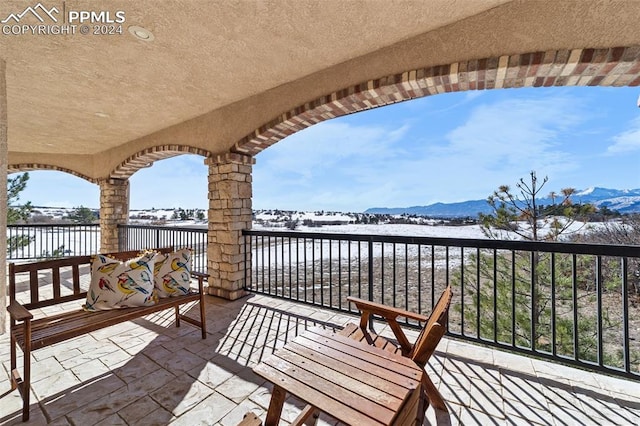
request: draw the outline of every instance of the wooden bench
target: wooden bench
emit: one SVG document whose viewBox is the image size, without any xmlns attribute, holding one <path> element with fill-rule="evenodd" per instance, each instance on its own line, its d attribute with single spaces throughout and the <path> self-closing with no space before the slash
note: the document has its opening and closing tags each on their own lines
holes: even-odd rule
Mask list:
<svg viewBox="0 0 640 426">
<path fill-rule="evenodd" d="M 77 256 L 65 258 L 20 264 L 9 263 L 9 289 L 10 303 L 7 309 L 10 317 L 11 371 L 11 390 L 18 388 L 23 400 L 22 421 L 29 420 L 29 406 L 31 367 L 31 352 L 79 336 L 107 327 L 174 307 L 176 327 L 180 327 L 181 320 L 201 328 L 202 338 L 206 339 L 206 328 L 203 281 L 208 275 L 192 272 L 192 276 L 198 280 L 198 289 L 190 288 L 188 294 L 174 297 L 160 299 L 157 304 L 146 307 L 137 307 L 90 312 L 80 308 L 66 311 L 53 315 L 35 318 L 32 311 L 81 299 L 87 299 L 87 288 L 81 288 L 80 268 L 86 268 L 88 273 L 92 256 Z M 28 303 L 20 303 L 17 299 L 17 282 L 15 277 L 19 274 L 30 274 L 28 283 L 30 296 Z M 180 314 L 180 306 L 191 302 L 199 302 L 199 320 Z M 136 257 L 139 251 L 109 253 L 109 256 L 123 261 Z M 24 359 L 23 374 L 21 378 L 17 368 L 17 346 L 23 351 Z M 49 279 L 45 280 L 38 278 L 41 273 L 50 273 Z M 154 249 L 165 254 L 171 252 L 172 248 Z M 67 280 L 62 274 L 70 274 Z"/>
</svg>

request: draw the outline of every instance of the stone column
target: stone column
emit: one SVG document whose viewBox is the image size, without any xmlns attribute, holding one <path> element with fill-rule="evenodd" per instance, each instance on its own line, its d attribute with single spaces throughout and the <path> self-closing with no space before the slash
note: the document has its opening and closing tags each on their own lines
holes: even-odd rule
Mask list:
<svg viewBox="0 0 640 426">
<path fill-rule="evenodd" d="M 7 274 L 6 272 L 7 264 L 6 254 L 7 250 L 7 216 L 6 212 L 7 198 L 7 179 L 8 157 L 7 118 L 6 66 L 4 59 L 0 58 L 0 205 L 3 211 L 0 215 L 0 335 L 5 333 L 6 311 L 7 302 L 6 298 Z"/>
<path fill-rule="evenodd" d="M 205 159 L 205 164 L 209 166 L 208 187 L 209 208 L 208 213 L 208 235 L 207 264 L 209 276 L 208 286 L 208 294 L 232 300 L 238 299 L 246 294 L 243 288 L 245 276 L 245 268 L 247 273 L 251 274 L 251 252 L 247 253 L 245 262 L 245 248 L 242 233 L 242 229 L 252 229 L 252 165 L 256 162 L 252 157 L 234 153 L 229 153 Z"/>
<path fill-rule="evenodd" d="M 129 219 L 129 179 L 103 179 L 99 181 L 100 191 L 100 220 L 101 242 L 100 250 L 102 253 L 119 251 L 118 224 L 127 224 Z"/>
</svg>

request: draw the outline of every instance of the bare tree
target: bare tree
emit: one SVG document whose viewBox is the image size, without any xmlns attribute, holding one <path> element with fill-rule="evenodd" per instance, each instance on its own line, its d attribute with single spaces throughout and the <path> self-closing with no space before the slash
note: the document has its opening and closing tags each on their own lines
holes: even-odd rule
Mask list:
<svg viewBox="0 0 640 426">
<path fill-rule="evenodd" d="M 495 239 L 510 239 L 516 236 L 526 240 L 537 241 L 557 241 L 562 234 L 567 233 L 580 215 L 593 211 L 595 208 L 591 204 L 576 206 L 572 204 L 571 197 L 575 192 L 575 188 L 563 188 L 560 195 L 552 191 L 548 196 L 552 201 L 551 206 L 545 206 L 540 203 L 542 189 L 548 181 L 547 176 L 540 183 L 535 171 L 530 171 L 530 180 L 526 181 L 522 177 L 517 184 L 518 193 L 514 193 L 508 185 L 502 185 L 488 197 L 487 202 L 493 209 L 492 213 L 479 215 L 481 228 L 483 232 L 487 237 Z M 559 203 L 555 203 L 558 198 Z"/>
</svg>

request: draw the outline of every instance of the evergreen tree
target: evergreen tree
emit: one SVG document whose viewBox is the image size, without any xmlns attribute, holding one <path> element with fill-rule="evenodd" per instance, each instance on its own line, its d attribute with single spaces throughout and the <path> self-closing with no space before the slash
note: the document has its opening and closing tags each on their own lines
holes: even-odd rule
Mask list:
<svg viewBox="0 0 640 426">
<path fill-rule="evenodd" d="M 29 179 L 29 173 L 25 173 L 14 178 L 8 178 L 7 183 L 7 224 L 14 224 L 20 221 L 27 221 L 31 212 L 32 208 L 30 201 L 20 206 L 16 204 L 20 198 L 20 194 L 26 187 L 27 182 Z"/>
<path fill-rule="evenodd" d="M 16 205 L 20 198 L 20 194 L 26 187 L 29 176 L 28 172 L 13 178 L 8 178 L 7 183 L 7 204 L 6 211 L 8 225 L 14 224 L 21 221 L 28 221 L 32 207 L 30 202 L 20 205 Z M 28 235 L 15 235 L 7 239 L 7 253 L 22 247 L 29 245 L 33 238 Z"/>
<path fill-rule="evenodd" d="M 92 210 L 84 206 L 80 206 L 75 208 L 69 213 L 68 217 L 72 222 L 84 224 L 93 223 L 97 218 L 96 214 Z"/>
<path fill-rule="evenodd" d="M 578 331 L 579 346 L 577 355 L 582 359 L 595 360 L 597 356 L 597 320 L 591 307 L 593 292 L 585 291 L 577 295 L 575 306 L 573 300 L 572 275 L 572 259 L 570 255 L 552 255 L 548 253 L 521 251 L 498 252 L 481 250 L 471 255 L 463 274 L 457 272 L 455 279 L 472 303 L 467 303 L 462 314 L 467 318 L 480 318 L 476 321 L 465 321 L 466 332 L 476 333 L 479 338 L 495 338 L 499 341 L 538 350 L 551 351 L 554 347 L 559 354 L 571 356 L 575 350 L 573 311 L 579 310 L 578 323 L 574 325 Z M 542 207 L 540 194 L 548 178 L 539 183 L 536 173 L 532 170 L 529 182 L 521 178 L 516 186 L 520 192 L 516 195 L 507 184 L 500 186 L 487 200 L 493 211 L 489 214 L 480 214 L 481 227 L 486 236 L 495 239 L 511 239 L 515 236 L 528 241 L 557 241 L 584 212 L 594 210 L 592 205 L 578 206 L 573 205 L 570 198 L 576 191 L 572 188 L 564 188 L 560 194 L 550 193 L 551 205 Z M 579 271 L 579 282 L 593 282 L 591 258 L 577 256 L 575 268 Z M 605 311 L 602 320 L 605 329 L 612 325 Z"/>
</svg>

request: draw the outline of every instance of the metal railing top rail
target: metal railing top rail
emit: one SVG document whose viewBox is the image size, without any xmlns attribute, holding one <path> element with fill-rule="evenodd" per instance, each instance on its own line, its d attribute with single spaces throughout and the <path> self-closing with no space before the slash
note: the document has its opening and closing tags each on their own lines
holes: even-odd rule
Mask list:
<svg viewBox="0 0 640 426">
<path fill-rule="evenodd" d="M 64 228 L 87 227 L 94 227 L 98 228 L 101 226 L 97 223 L 66 223 L 62 224 L 52 223 L 26 223 L 24 224 L 8 224 L 6 228 L 53 228 Z"/>
<path fill-rule="evenodd" d="M 179 231 L 198 232 L 207 233 L 207 228 L 199 226 L 176 226 L 154 225 L 149 225 L 127 224 L 119 224 L 118 228 L 146 229 L 154 229 L 170 231 Z"/>
<path fill-rule="evenodd" d="M 243 230 L 243 236 L 262 236 L 307 239 L 319 239 L 353 241 L 361 241 L 387 243 L 397 243 L 421 245 L 433 245 L 447 247 L 455 247 L 489 249 L 499 249 L 534 252 L 539 251 L 558 253 L 629 257 L 640 257 L 640 245 L 618 245 L 596 244 L 552 242 L 516 240 L 505 240 L 483 239 L 403 236 L 367 234 L 355 234 L 312 232 Z"/>
</svg>

